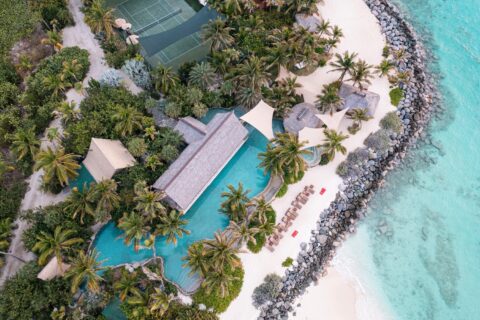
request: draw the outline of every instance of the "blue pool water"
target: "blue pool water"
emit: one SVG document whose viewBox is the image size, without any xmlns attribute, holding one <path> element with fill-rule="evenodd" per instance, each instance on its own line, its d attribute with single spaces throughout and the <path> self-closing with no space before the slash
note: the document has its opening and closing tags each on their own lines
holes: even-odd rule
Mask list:
<svg viewBox="0 0 480 320">
<path fill-rule="evenodd" d="M 430 138 L 434 145 L 427 144 L 411 153 L 412 158 L 387 178 L 387 187 L 378 193 L 372 202 L 369 216 L 360 228 L 359 233 L 367 233 L 372 254 L 363 258 L 370 259 L 372 267 L 370 271 L 394 315 L 394 319 L 415 320 L 457 320 L 480 319 L 480 308 L 477 301 L 480 296 L 480 139 L 480 31 L 478 23 L 480 19 L 480 0 L 396 0 L 404 12 L 408 14 L 417 31 L 423 35 L 438 59 L 431 68 L 442 77 L 440 84 L 445 100 L 443 106 L 444 110 L 437 115 L 429 129 Z M 379 226 L 386 224 L 391 236 L 379 234 Z M 353 245 L 355 241 L 347 242 L 346 246 Z"/>
<path fill-rule="evenodd" d="M 248 139 L 241 148 L 188 211 L 184 216 L 189 222 L 186 227 L 192 233 L 178 240 L 177 246 L 166 244 L 164 237 L 159 237 L 156 242 L 156 254 L 164 258 L 165 274 L 166 278 L 180 285 L 184 290 L 189 291 L 197 285 L 196 277 L 189 275 L 189 269 L 182 267 L 182 258 L 186 256 L 188 247 L 193 243 L 201 239 L 212 238 L 214 233 L 225 228 L 229 222 L 227 216 L 219 212 L 220 203 L 222 202 L 221 193 L 226 190 L 226 186 L 230 184 L 237 186 L 241 181 L 245 188 L 250 190 L 249 197 L 255 196 L 265 188 L 269 179 L 258 166 L 259 162 L 258 153 L 265 150 L 268 140 L 256 130 L 249 128 L 250 134 Z M 108 266 L 145 260 L 153 256 L 152 250 L 145 249 L 135 252 L 132 246 L 125 246 L 121 237 L 122 231 L 110 222 L 96 237 L 95 246 L 98 251 L 104 266 Z M 208 122 L 216 112 L 225 112 L 222 110 L 214 110 L 207 115 L 203 121 Z M 274 127 L 277 131 L 281 129 L 281 122 L 274 121 Z"/>
<path fill-rule="evenodd" d="M 94 178 L 93 177 L 84 165 L 82 164 L 78 172 L 78 175 L 75 180 L 71 181 L 69 185 L 69 186 L 72 190 L 75 186 L 76 187 L 80 190 L 82 190 L 85 183 L 89 187 L 90 183 L 95 182 Z"/>
</svg>

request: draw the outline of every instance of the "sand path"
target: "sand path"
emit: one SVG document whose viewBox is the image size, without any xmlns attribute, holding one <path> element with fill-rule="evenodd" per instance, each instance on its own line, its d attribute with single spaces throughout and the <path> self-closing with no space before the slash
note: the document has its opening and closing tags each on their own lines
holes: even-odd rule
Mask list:
<svg viewBox="0 0 480 320">
<path fill-rule="evenodd" d="M 253 306 L 251 298 L 254 288 L 260 284 L 266 275 L 273 272 L 283 276 L 285 271 L 281 264 L 287 257 L 296 258 L 302 242 L 309 243 L 311 232 L 320 214 L 334 200 L 342 181 L 335 171 L 339 163 L 347 157 L 338 153 L 334 160 L 326 166 L 318 166 L 307 171 L 302 181 L 289 187 L 288 193 L 284 197 L 275 200 L 272 204 L 277 213 L 277 219 L 280 219 L 296 195 L 307 185 L 314 184 L 316 192 L 300 212 L 300 214 L 273 253 L 264 248 L 259 254 L 243 253 L 241 257 L 245 270 L 244 285 L 239 296 L 221 316 L 222 319 L 256 319 L 259 313 Z M 319 4 L 320 12 L 323 18 L 342 28 L 344 36 L 334 52 L 342 53 L 347 50 L 357 52 L 359 57 L 376 66 L 382 59 L 381 55 L 385 42 L 376 19 L 362 0 L 326 0 L 324 5 Z M 324 310 L 325 314 L 320 317 L 318 313 L 310 314 L 301 319 L 355 319 L 355 305 L 356 293 L 352 281 L 342 278 L 338 272 L 330 272 L 331 275 L 319 281 L 319 287 L 326 288 L 331 297 L 341 297 L 341 299 L 318 299 L 329 294 L 313 290 L 314 294 L 308 294 L 303 299 L 320 310 Z M 362 130 L 345 141 L 344 145 L 349 152 L 363 145 L 364 139 L 371 133 L 379 129 L 379 121 L 387 112 L 395 110 L 391 105 L 388 94 L 389 86 L 387 79 L 375 78 L 368 90 L 380 94 L 380 101 L 375 114 L 375 118 L 363 124 Z M 322 85 L 338 79 L 338 72 L 327 72 L 332 68 L 328 66 L 319 69 L 310 75 L 298 78 L 298 82 L 304 86 L 297 91 L 303 93 L 307 102 L 313 102 L 322 89 Z M 340 131 L 346 133 L 350 120 L 343 119 Z M 317 193 L 322 188 L 326 188 L 326 193 L 322 196 Z M 294 238 L 290 235 L 295 229 L 299 234 Z M 340 313 L 335 317 L 331 310 L 336 310 Z"/>
<path fill-rule="evenodd" d="M 77 46 L 88 51 L 89 53 L 90 68 L 83 82 L 84 87 L 88 86 L 88 81 L 92 78 L 99 79 L 105 71 L 109 68 L 104 60 L 104 53 L 90 29 L 84 22 L 84 15 L 81 11 L 82 4 L 81 0 L 70 0 L 68 6 L 75 22 L 74 26 L 68 27 L 63 30 L 63 43 L 64 47 L 70 47 Z M 21 204 L 21 211 L 28 210 L 43 206 L 51 205 L 63 201 L 67 195 L 65 191 L 57 195 L 43 192 L 40 187 L 41 185 L 42 170 L 32 173 L 28 180 L 28 190 Z M 28 228 L 28 224 L 24 221 L 17 218 L 15 222 L 17 226 L 14 232 L 11 244 L 8 252 L 26 261 L 34 260 L 35 256 L 34 254 L 26 250 L 21 239 L 23 232 Z M 6 279 L 14 275 L 22 266 L 23 262 L 12 256 L 7 256 L 5 265 L 0 276 L 0 285 L 3 285 Z M 66 94 L 66 100 L 70 102 L 75 102 L 78 108 L 81 101 L 85 98 L 84 93 L 71 89 Z M 136 94 L 142 91 L 122 72 L 118 70 L 123 83 L 132 93 Z M 54 119 L 50 124 L 49 128 L 57 128 L 62 132 L 62 127 L 60 119 Z M 55 148 L 56 146 L 43 137 L 41 145 L 42 148 L 50 147 Z"/>
</svg>

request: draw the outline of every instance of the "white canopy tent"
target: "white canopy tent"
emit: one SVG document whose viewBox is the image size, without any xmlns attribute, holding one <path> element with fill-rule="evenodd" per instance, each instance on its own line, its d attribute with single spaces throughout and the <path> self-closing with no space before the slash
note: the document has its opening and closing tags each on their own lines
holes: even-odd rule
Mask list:
<svg viewBox="0 0 480 320">
<path fill-rule="evenodd" d="M 348 110 L 349 109 L 345 109 L 330 115 L 329 113 L 323 114 L 318 114 L 316 115 L 329 129 L 338 130 L 341 122 L 345 115 Z"/>
<path fill-rule="evenodd" d="M 115 173 L 118 170 L 135 165 L 136 162 L 134 158 L 123 145 L 119 140 L 115 140 L 92 138 L 87 156 L 83 162 L 84 165 L 96 181 L 99 182 L 105 179 L 110 179 Z"/>
<path fill-rule="evenodd" d="M 273 131 L 272 125 L 274 109 L 262 100 L 251 110 L 240 118 L 243 121 L 247 122 L 263 134 L 266 138 L 270 140 L 275 137 Z"/>
<path fill-rule="evenodd" d="M 62 268 L 59 267 L 58 261 L 56 257 L 53 257 L 37 276 L 37 278 L 38 278 L 45 281 L 50 280 L 58 276 L 63 276 L 66 271 L 71 267 L 67 264 L 62 262 Z"/>
<path fill-rule="evenodd" d="M 320 145 L 324 143 L 325 135 L 324 130 L 326 129 L 320 128 L 312 128 L 306 127 L 304 128 L 298 132 L 298 138 L 299 142 L 306 142 L 306 144 L 301 148 L 304 149 Z"/>
</svg>

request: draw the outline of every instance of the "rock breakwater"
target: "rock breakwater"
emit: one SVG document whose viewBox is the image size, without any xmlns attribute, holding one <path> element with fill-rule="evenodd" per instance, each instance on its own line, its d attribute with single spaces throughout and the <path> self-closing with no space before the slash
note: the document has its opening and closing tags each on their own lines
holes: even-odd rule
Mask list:
<svg viewBox="0 0 480 320">
<path fill-rule="evenodd" d="M 411 77 L 409 82 L 400 85 L 404 92 L 404 97 L 398 107 L 397 114 L 403 122 L 403 132 L 399 134 L 391 134 L 391 147 L 384 155 L 373 155 L 363 164 L 361 172 L 358 176 L 346 178 L 340 187 L 340 191 L 329 207 L 321 213 L 315 227 L 312 231 L 309 244 L 303 243 L 300 248 L 300 252 L 293 266 L 286 270 L 281 291 L 275 300 L 268 303 L 262 307 L 259 319 L 288 319 L 288 313 L 294 310 L 293 304 L 296 298 L 303 294 L 308 286 L 326 274 L 326 268 L 334 256 L 337 248 L 348 235 L 355 232 L 357 221 L 365 216 L 367 205 L 376 190 L 384 184 L 384 179 L 388 172 L 396 167 L 406 155 L 408 149 L 414 147 L 419 139 L 424 138 L 424 128 L 440 98 L 435 88 L 432 76 L 428 74 L 426 62 L 427 54 L 413 29 L 396 7 L 387 0 L 364 0 L 372 12 L 377 18 L 390 48 L 397 51 L 402 49 L 406 54 L 406 58 L 398 61 L 396 67 L 398 71 L 409 73 Z"/>
</svg>

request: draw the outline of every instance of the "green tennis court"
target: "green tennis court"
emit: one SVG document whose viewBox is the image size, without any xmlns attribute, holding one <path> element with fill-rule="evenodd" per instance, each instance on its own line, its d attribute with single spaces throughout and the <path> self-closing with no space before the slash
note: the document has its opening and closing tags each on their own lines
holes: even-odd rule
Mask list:
<svg viewBox="0 0 480 320">
<path fill-rule="evenodd" d="M 181 25 L 195 16 L 196 12 L 186 1 L 182 0 L 108 0 L 107 5 L 115 8 L 115 13 L 117 17 L 123 18 L 128 22 L 132 24 L 132 32 L 140 36 L 140 41 L 142 45 L 142 38 L 157 35 Z M 157 52 L 147 54 L 145 50 L 141 50 L 147 61 L 154 66 L 159 63 L 176 68 L 184 62 L 202 58 L 208 53 L 207 46 L 201 39 L 200 32 L 195 32 L 182 38 L 176 38 L 177 41 Z"/>
</svg>

